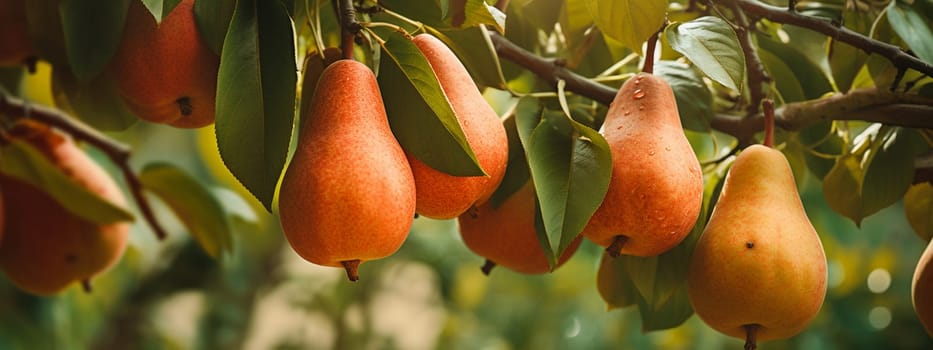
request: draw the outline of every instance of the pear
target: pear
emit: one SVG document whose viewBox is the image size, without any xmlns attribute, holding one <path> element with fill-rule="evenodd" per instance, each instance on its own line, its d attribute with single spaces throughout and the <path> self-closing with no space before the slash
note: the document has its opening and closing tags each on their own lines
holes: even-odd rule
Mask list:
<svg viewBox="0 0 933 350">
<path fill-rule="evenodd" d="M 793 336 L 805 328 L 821 308 L 827 290 L 827 264 L 821 241 L 809 220 L 799 197 L 789 163 L 781 152 L 761 145 L 753 145 L 742 151 L 727 174 L 721 194 L 708 223 L 694 250 L 688 273 L 688 295 L 696 314 L 709 326 L 726 335 L 753 340 L 783 339 Z"/>
<path fill-rule="evenodd" d="M 640 73 L 624 83 L 610 106 L 603 126 L 602 133 L 610 147 L 612 159 L 612 174 L 605 198 L 584 229 L 585 237 L 606 248 L 611 256 L 626 254 L 638 256 L 655 256 L 667 251 L 681 242 L 694 226 L 702 204 L 703 180 L 699 163 L 683 131 L 672 89 L 663 78 L 644 73 Z"/>
<path fill-rule="evenodd" d="M 929 335 L 933 338 L 933 244 L 928 244 L 918 263 L 913 277 L 912 286 L 912 295 L 913 305 L 920 320 Z"/>
<path fill-rule="evenodd" d="M 32 47 L 29 41 L 28 26 L 26 18 L 25 0 L 0 0 L 0 66 L 14 66 L 26 63 L 34 54 Z"/>
<path fill-rule="evenodd" d="M 352 60 L 340 60 L 328 66 L 320 76 L 306 119 L 301 124 L 296 149 L 282 181 L 278 203 L 281 224 L 288 242 L 301 257 L 315 264 L 346 268 L 349 279 L 355 281 L 358 277 L 357 268 L 362 262 L 382 258 L 394 253 L 406 239 L 415 211 L 415 189 L 414 180 L 403 151 L 391 132 L 380 92 L 374 75 L 367 66 Z"/>
<path fill-rule="evenodd" d="M 116 85 L 129 108 L 140 118 L 151 122 L 168 124 L 179 128 L 196 128 L 214 123 L 216 85 L 220 58 L 212 51 L 197 30 L 194 12 L 194 0 L 183 0 L 158 24 L 141 1 L 134 0 L 129 7 L 123 36 L 112 63 Z"/>
<path fill-rule="evenodd" d="M 487 262 L 483 269 L 487 275 L 493 266 L 499 265 L 524 274 L 539 274 L 551 271 L 545 253 L 538 240 L 535 225 L 535 195 L 533 183 L 530 181 L 495 209 L 490 201 L 478 207 L 475 212 L 465 213 L 457 217 L 462 239 L 467 247 L 476 254 L 487 258 Z M 572 256 L 579 246 L 583 236 L 579 236 L 567 249 L 558 261 L 556 268 L 563 264 Z"/>
<path fill-rule="evenodd" d="M 89 288 L 89 280 L 94 276 L 107 270 L 119 260 L 125 250 L 128 238 L 129 224 L 125 222 L 98 225 L 71 213 L 46 192 L 32 185 L 0 174 L 0 186 L 5 220 L 4 232 L 0 246 L 0 268 L 18 288 L 40 296 L 58 293 L 74 282 L 81 281 Z M 109 175 L 63 134 L 35 122 L 26 121 L 18 124 L 10 131 L 10 135 L 28 142 L 39 150 L 54 164 L 77 183 L 115 205 L 125 207 L 125 200 L 121 190 Z"/>
<path fill-rule="evenodd" d="M 444 92 L 448 99 L 468 142 L 481 166 L 488 176 L 461 177 L 450 175 L 432 168 L 411 155 L 407 154 L 415 178 L 417 201 L 417 212 L 424 216 L 439 219 L 450 219 L 458 216 L 474 206 L 482 204 L 487 201 L 504 177 L 508 156 L 508 142 L 505 129 L 497 114 L 482 96 L 466 69 L 453 52 L 440 40 L 428 34 L 421 34 L 412 39 L 430 64 Z"/>
</svg>

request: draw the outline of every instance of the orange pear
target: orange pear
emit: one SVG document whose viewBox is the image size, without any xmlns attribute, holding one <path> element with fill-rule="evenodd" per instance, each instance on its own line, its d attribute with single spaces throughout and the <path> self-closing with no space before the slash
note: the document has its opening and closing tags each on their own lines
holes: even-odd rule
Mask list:
<svg viewBox="0 0 933 350">
<path fill-rule="evenodd" d="M 789 338 L 803 330 L 820 310 L 827 290 L 827 263 L 820 239 L 808 218 L 800 199 L 789 163 L 781 152 L 761 145 L 754 145 L 742 151 L 727 174 L 720 197 L 709 221 L 695 248 L 688 273 L 688 295 L 695 312 L 706 324 L 720 332 L 734 337 L 761 340 Z"/>
<path fill-rule="evenodd" d="M 535 195 L 533 183 L 529 181 L 497 208 L 493 208 L 492 203 L 488 202 L 478 207 L 475 212 L 459 215 L 458 220 L 462 239 L 468 248 L 475 253 L 488 259 L 483 271 L 487 273 L 492 266 L 499 265 L 524 274 L 539 274 L 551 271 L 545 254 L 538 240 L 535 225 Z M 562 265 L 574 254 L 582 240 L 582 236 L 578 236 L 559 259 L 557 266 Z"/>
<path fill-rule="evenodd" d="M 28 26 L 26 19 L 25 0 L 0 0 L 0 66 L 14 66 L 26 63 L 30 57 L 34 55 L 32 47 L 29 41 Z"/>
<path fill-rule="evenodd" d="M 391 132 L 380 92 L 374 75 L 368 67 L 353 60 L 340 60 L 328 66 L 320 76 L 306 119 L 302 122 L 296 150 L 283 178 L 279 198 L 279 213 L 282 227 L 288 242 L 302 258 L 319 265 L 346 268 L 350 279 L 356 281 L 358 264 L 385 257 L 395 252 L 406 239 L 415 211 L 415 189 L 413 177 L 401 147 Z"/>
<path fill-rule="evenodd" d="M 585 237 L 606 248 L 610 255 L 626 254 L 638 256 L 656 256 L 672 248 L 682 241 L 695 224 L 702 204 L 703 181 L 699 163 L 683 131 L 672 89 L 662 78 L 650 74 L 640 73 L 624 83 L 608 110 L 602 133 L 609 144 L 612 158 L 612 174 L 607 193 L 602 203 L 583 230 Z"/>
<path fill-rule="evenodd" d="M 43 190 L 13 178 L 0 175 L 3 202 L 8 203 L 3 208 L 6 219 L 3 238 L 0 242 L 0 268 L 17 287 L 34 294 L 47 295 L 57 293 L 76 281 L 88 282 L 92 277 L 107 270 L 119 260 L 126 247 L 129 224 L 124 222 L 99 225 L 72 214 Z M 110 176 L 67 137 L 47 126 L 32 122 L 21 122 L 10 133 L 16 137 L 27 141 L 41 152 L 62 171 L 83 187 L 118 206 L 125 206 L 125 200 L 122 192 Z"/>
<path fill-rule="evenodd" d="M 496 113 L 483 97 L 466 69 L 453 52 L 440 40 L 428 34 L 419 34 L 413 40 L 430 64 L 444 92 L 448 99 L 468 142 L 481 166 L 489 176 L 461 177 L 450 175 L 432 168 L 411 155 L 407 154 L 414 175 L 417 191 L 417 211 L 420 215 L 440 219 L 450 219 L 458 216 L 473 206 L 483 204 L 492 195 L 504 176 L 508 157 L 508 143 L 505 129 Z"/>
<path fill-rule="evenodd" d="M 918 263 L 913 277 L 912 288 L 912 295 L 913 305 L 920 320 L 929 335 L 933 338 L 933 244 L 928 244 Z"/>
<path fill-rule="evenodd" d="M 194 0 L 183 0 L 158 24 L 142 3 L 134 0 L 129 7 L 122 41 L 112 63 L 116 84 L 127 105 L 138 117 L 151 122 L 168 124 L 179 128 L 196 128 L 214 123 L 216 86 L 219 64 L 219 58 L 208 46 L 198 32 L 194 15 Z"/>
</svg>

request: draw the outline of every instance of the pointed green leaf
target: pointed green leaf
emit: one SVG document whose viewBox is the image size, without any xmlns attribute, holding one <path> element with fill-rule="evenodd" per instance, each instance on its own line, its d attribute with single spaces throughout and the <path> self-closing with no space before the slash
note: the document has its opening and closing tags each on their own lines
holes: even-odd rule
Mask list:
<svg viewBox="0 0 933 350">
<path fill-rule="evenodd" d="M 926 13 L 926 18 L 916 11 L 913 5 L 908 4 L 901 1 L 891 1 L 886 13 L 888 21 L 893 29 L 903 41 L 907 44 L 917 57 L 928 63 L 933 63 L 933 30 L 931 30 L 930 22 L 933 18 L 930 13 Z"/>
<path fill-rule="evenodd" d="M 107 224 L 120 221 L 134 221 L 134 216 L 124 208 L 105 200 L 73 180 L 52 163 L 39 151 L 24 141 L 18 140 L 12 140 L 9 144 L 0 148 L 0 172 L 4 175 L 33 186 L 45 192 L 53 198 L 68 211 L 87 220 L 97 224 Z M 14 202 L 5 205 L 16 205 Z"/>
<path fill-rule="evenodd" d="M 582 230 L 602 201 L 608 188 L 611 171 L 611 157 L 608 144 L 599 133 L 571 119 L 561 111 L 546 111 L 540 124 L 534 129 L 526 150 L 532 176 L 541 208 L 541 213 L 548 242 L 555 257 L 560 256 Z"/>
<path fill-rule="evenodd" d="M 383 95 L 391 129 L 401 145 L 406 151 L 433 168 L 455 176 L 481 176 L 485 174 L 465 137 L 456 116 L 429 63 L 412 41 L 401 34 L 394 31 L 383 37 L 388 40 L 382 45 L 383 50 L 378 81 Z"/>
<path fill-rule="evenodd" d="M 88 81 L 98 75 L 108 64 L 118 48 L 122 37 L 126 14 L 131 0 L 108 1 L 90 0 L 63 0 L 61 4 L 61 22 L 64 33 L 64 41 L 69 65 L 79 81 Z"/>
<path fill-rule="evenodd" d="M 271 212 L 274 192 L 286 158 L 294 117 L 297 74 L 293 25 L 284 6 L 277 1 L 239 0 L 224 45 L 219 72 L 216 105 L 216 136 L 221 157 L 229 171 Z"/>
<path fill-rule="evenodd" d="M 829 63 L 837 89 L 841 92 L 848 92 L 852 86 L 856 76 L 867 61 L 869 56 L 866 52 L 847 44 L 838 41 L 831 37 L 828 37 Z M 870 31 L 871 27 L 873 21 L 869 14 L 861 11 L 845 10 L 843 13 L 843 22 L 847 28 L 856 32 L 867 35 Z"/>
<path fill-rule="evenodd" d="M 606 303 L 609 310 L 626 307 L 637 304 L 640 296 L 632 280 L 629 276 L 629 271 L 621 260 L 612 258 L 603 253 L 597 275 L 597 289 L 601 297 Z"/>
<path fill-rule="evenodd" d="M 143 3 L 148 10 L 156 21 L 157 23 L 161 23 L 161 22 L 182 0 L 142 0 Z"/>
<path fill-rule="evenodd" d="M 52 89 L 57 105 L 61 108 L 68 110 L 76 117 L 94 128 L 104 131 L 122 131 L 137 123 L 139 119 L 128 109 L 110 75 L 105 73 L 97 76 L 87 83 L 81 83 L 66 68 L 55 68 L 52 75 Z"/>
<path fill-rule="evenodd" d="M 232 239 L 224 208 L 211 192 L 194 178 L 178 168 L 166 163 L 154 163 L 146 166 L 140 174 L 139 178 L 145 189 L 155 194 L 172 209 L 175 214 L 188 229 L 190 233 L 210 256 L 217 258 L 231 250 Z"/>
<path fill-rule="evenodd" d="M 822 69 L 805 55 L 791 45 L 782 43 L 759 34 L 758 39 L 760 52 L 767 52 L 776 56 L 778 62 L 785 65 L 790 68 L 794 74 L 790 75 L 798 80 L 805 100 L 816 99 L 833 90 L 828 78 Z M 780 85 L 780 80 L 788 77 L 771 71 L 771 76 L 775 77 L 775 81 Z M 764 64 L 770 73 L 773 61 L 765 61 Z M 784 102 L 796 102 L 785 97 Z"/>
<path fill-rule="evenodd" d="M 684 128 L 701 132 L 710 130 L 710 122 L 714 116 L 712 105 L 713 101 L 712 94 L 695 69 L 685 64 L 672 61 L 660 61 L 655 64 L 654 74 L 663 78 L 668 82 L 674 93 L 681 122 Z"/>
<path fill-rule="evenodd" d="M 517 191 L 530 179 L 530 171 L 526 157 L 524 148 L 522 147 L 516 124 L 516 117 L 514 114 L 506 119 L 504 123 L 509 144 L 509 150 L 507 166 L 505 174 L 500 184 L 489 200 L 492 206 L 496 208 Z"/>
<path fill-rule="evenodd" d="M 704 16 L 688 22 L 671 25 L 665 31 L 665 35 L 672 48 L 685 56 L 711 79 L 733 90 L 742 91 L 746 73 L 745 57 L 734 31 L 727 23 L 718 17 Z"/>
<path fill-rule="evenodd" d="M 850 151 L 836 159 L 836 163 L 823 180 L 823 192 L 829 206 L 835 211 L 849 218 L 859 225 L 863 219 L 894 203 L 903 197 L 911 183 L 914 169 L 912 144 L 908 136 L 909 130 L 895 127 L 882 126 L 874 124 L 857 137 Z"/>
<path fill-rule="evenodd" d="M 694 312 L 690 303 L 685 283 L 680 283 L 676 289 L 672 291 L 671 295 L 662 304 L 653 306 L 645 303 L 643 299 L 639 299 L 639 311 L 642 321 L 642 331 L 647 332 L 674 328 L 684 323 Z"/>
<path fill-rule="evenodd" d="M 664 23 L 668 6 L 668 0 L 585 0 L 590 13 L 599 29 L 606 35 L 620 42 L 630 49 L 638 53 L 642 53 L 642 44 L 646 42 L 652 34 L 660 30 Z"/>
<path fill-rule="evenodd" d="M 195 18 L 199 32 L 209 46 L 216 54 L 220 55 L 223 47 L 224 39 L 232 17 L 236 3 L 234 0 L 196 0 L 194 6 Z"/>
</svg>

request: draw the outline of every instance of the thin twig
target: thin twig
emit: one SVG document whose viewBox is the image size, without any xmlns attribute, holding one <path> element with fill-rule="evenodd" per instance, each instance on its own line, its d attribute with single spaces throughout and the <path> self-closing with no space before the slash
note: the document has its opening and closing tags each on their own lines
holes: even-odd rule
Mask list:
<svg viewBox="0 0 933 350">
<path fill-rule="evenodd" d="M 140 210 L 156 236 L 160 241 L 166 237 L 166 233 L 157 220 L 148 202 L 143 195 L 143 188 L 137 176 L 129 166 L 130 148 L 104 135 L 92 128 L 56 109 L 38 105 L 32 105 L 8 95 L 0 94 L 0 113 L 15 119 L 27 117 L 54 127 L 70 135 L 74 138 L 87 143 L 98 149 L 107 155 L 113 163 L 119 166 L 127 182 L 129 188 Z"/>
<path fill-rule="evenodd" d="M 725 0 L 737 4 L 746 14 L 760 18 L 765 18 L 773 22 L 789 24 L 809 29 L 826 35 L 871 54 L 878 54 L 890 60 L 895 67 L 902 68 L 909 68 L 933 76 L 933 65 L 909 54 L 900 47 L 877 40 L 871 38 L 841 26 L 836 25 L 830 20 L 805 15 L 795 11 L 788 11 L 784 8 L 772 6 L 758 1 L 748 0 Z"/>
<path fill-rule="evenodd" d="M 741 47 L 745 57 L 746 67 L 748 78 L 748 85 L 750 101 L 747 111 L 749 115 L 758 113 L 760 104 L 765 95 L 761 84 L 771 83 L 771 78 L 765 68 L 757 52 L 757 49 L 751 39 L 750 31 L 754 30 L 754 25 L 747 17 L 744 12 L 740 9 L 736 3 L 731 3 L 731 7 L 735 18 L 735 30 Z"/>
</svg>

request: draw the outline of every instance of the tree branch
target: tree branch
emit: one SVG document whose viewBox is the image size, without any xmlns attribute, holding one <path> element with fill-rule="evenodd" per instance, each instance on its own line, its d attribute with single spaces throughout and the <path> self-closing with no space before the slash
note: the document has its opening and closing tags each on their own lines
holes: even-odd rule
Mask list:
<svg viewBox="0 0 933 350">
<path fill-rule="evenodd" d="M 815 100 L 787 104 L 775 110 L 775 125 L 786 130 L 799 130 L 824 120 L 859 120 L 901 126 L 919 128 L 933 128 L 933 98 L 900 93 L 893 93 L 883 89 L 868 88 L 850 91 L 846 94 L 837 94 L 831 97 Z M 558 60 L 540 57 L 519 47 L 504 37 L 496 33 L 490 32 L 490 36 L 499 57 L 514 62 L 535 74 L 541 79 L 556 87 L 557 80 L 566 80 L 566 89 L 609 106 L 618 90 L 588 79 L 575 73 L 560 65 Z M 711 126 L 715 129 L 730 135 L 742 142 L 749 143 L 757 132 L 763 131 L 765 117 L 760 113 L 746 116 L 718 113 L 711 121 Z"/>
<path fill-rule="evenodd" d="M 143 189 L 139 179 L 129 166 L 130 149 L 126 146 L 107 137 L 96 130 L 84 124 L 56 109 L 43 106 L 28 104 L 21 100 L 5 94 L 0 94 L 0 113 L 15 119 L 30 118 L 54 127 L 67 133 L 76 139 L 87 143 L 104 152 L 111 160 L 115 164 L 119 166 L 127 182 L 129 188 L 141 212 L 159 240 L 164 239 L 167 235 L 156 219 L 151 208 L 142 193 Z"/>
<path fill-rule="evenodd" d="M 900 47 L 870 38 L 844 27 L 836 25 L 830 20 L 805 15 L 795 11 L 789 11 L 784 8 L 772 6 L 761 2 L 750 0 L 725 0 L 737 4 L 746 14 L 760 18 L 765 18 L 773 22 L 795 25 L 821 33 L 860 49 L 870 54 L 878 54 L 888 59 L 893 65 L 902 70 L 906 68 L 914 69 L 927 75 L 933 76 L 933 65 L 909 54 Z"/>
<path fill-rule="evenodd" d="M 756 48 L 751 39 L 749 31 L 754 29 L 754 25 L 736 3 L 731 3 L 736 22 L 735 30 L 745 57 L 747 76 L 748 74 L 748 86 L 750 99 L 750 103 L 747 109 L 749 115 L 755 114 L 759 112 L 759 107 L 765 96 L 762 86 L 764 84 L 770 83 L 771 79 L 761 61 Z"/>
</svg>

